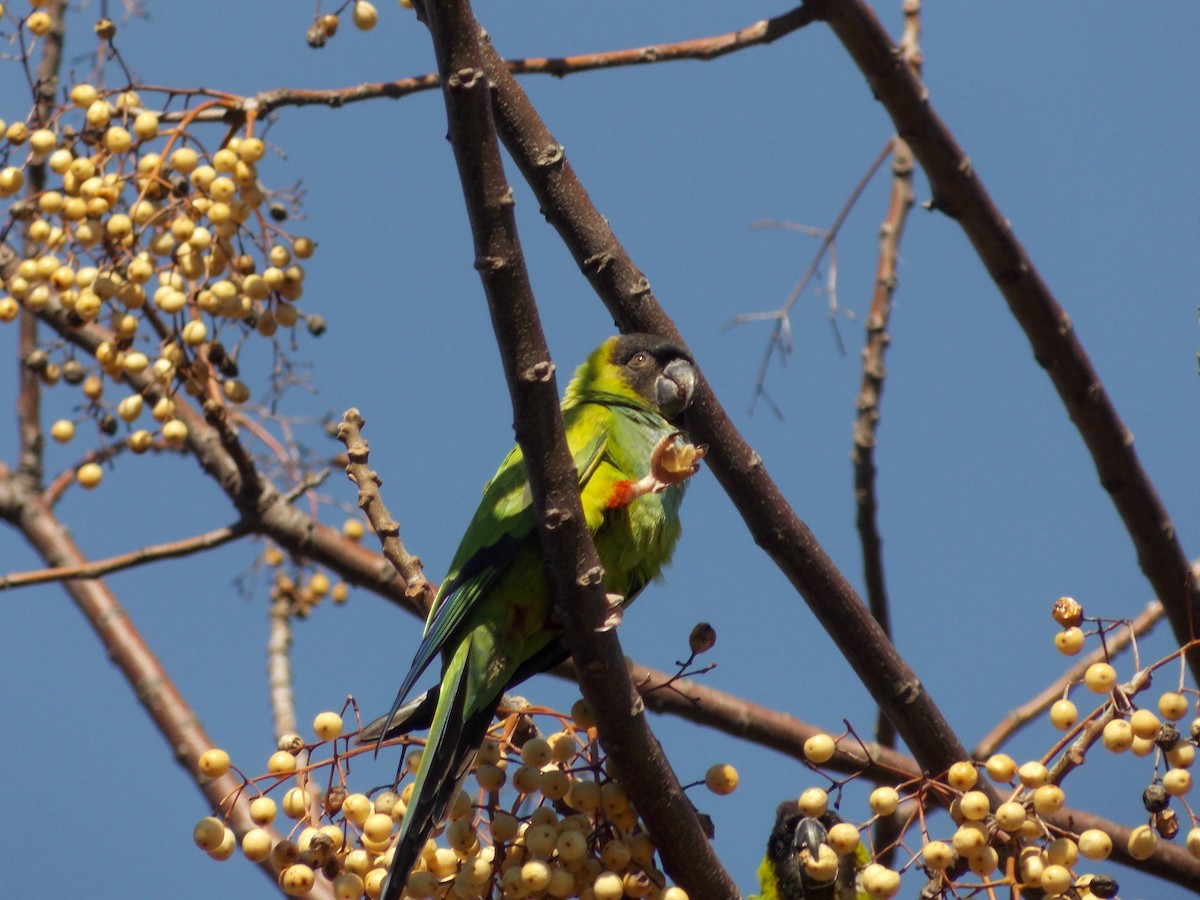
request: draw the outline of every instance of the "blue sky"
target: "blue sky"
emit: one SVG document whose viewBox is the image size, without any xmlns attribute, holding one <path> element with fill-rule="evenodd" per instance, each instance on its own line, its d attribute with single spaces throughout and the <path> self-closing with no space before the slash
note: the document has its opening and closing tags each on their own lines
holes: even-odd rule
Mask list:
<svg viewBox="0 0 1200 900">
<path fill-rule="evenodd" d="M 522 81 L 596 202 L 681 329 L 719 395 L 801 516 L 855 584 L 861 583 L 849 460 L 862 331 L 889 182 L 881 175 L 866 191 L 838 241 L 839 301 L 860 319 L 838 323 L 849 353 L 840 356 L 826 319 L 826 298 L 807 293 L 793 312 L 795 352 L 767 381 L 782 416 L 747 411 L 768 325 L 722 329 L 734 315 L 777 308 L 809 261 L 815 242 L 789 231 L 750 229 L 750 222 L 776 218 L 825 228 L 892 131 L 888 118 L 830 32 L 818 24 L 774 44 L 719 59 Z M 1200 135 L 1194 43 L 1200 8 L 1190 4 L 925 4 L 923 45 L 930 96 L 1067 312 L 1120 412 L 1190 554 L 1200 533 L 1194 458 L 1198 439 L 1196 240 Z M 876 465 L 896 641 L 968 746 L 1066 666 L 1052 649 L 1051 602 L 1070 593 L 1097 615 L 1133 617 L 1152 596 L 1119 520 L 1050 384 L 955 223 L 916 208 L 904 235 Z M 485 483 L 512 442 L 511 415 L 472 252 L 439 93 L 336 109 L 284 109 L 268 136 L 284 152 L 259 167 L 270 186 L 304 182 L 306 219 L 294 227 L 318 241 L 301 304 L 330 323 L 320 341 L 301 334 L 297 352 L 319 392 L 288 394 L 282 411 L 314 418 L 358 405 L 387 500 L 410 546 L 439 580 Z M 61 589 L 8 591 L 0 601 L 0 707 L 15 726 L 4 753 L 10 780 L 0 842 L 33 846 L 5 876 L 13 894 L 114 897 L 277 896 L 261 874 L 240 860 L 216 865 L 191 846 L 190 829 L 207 808 Z M 628 654 L 663 669 L 682 655 L 693 623 L 709 620 L 719 635 L 706 683 L 836 729 L 846 717 L 864 734 L 874 726 L 871 702 L 801 601 L 753 542 L 710 474 L 699 475 L 684 506 L 684 537 L 664 583 L 647 590 L 620 630 Z M 320 52 L 303 44 L 310 5 L 213 1 L 202 5 L 148 4 L 151 20 L 123 24 L 116 43 L 140 81 L 250 93 L 278 86 L 330 88 L 424 73 L 434 66 L 428 35 L 409 12 L 380 1 L 380 27 L 363 35 L 348 25 Z M 259 771 L 272 748 L 264 672 L 266 592 L 234 587 L 262 547 L 245 541 L 207 556 L 114 575 L 110 583 L 212 734 L 247 769 Z M 481 2 L 476 11 L 504 56 L 562 55 L 728 32 L 785 8 L 694 2 L 588 4 Z M 69 491 L 59 509 L 85 552 L 97 558 L 232 523 L 236 514 L 188 458 L 123 459 L 96 492 Z M 293 654 L 300 721 L 353 695 L 369 715 L 385 710 L 418 642 L 418 622 L 363 592 L 296 625 Z M 659 717 L 652 723 L 684 782 L 721 760 L 740 766 L 744 783 L 732 797 L 695 796 L 715 822 L 717 852 L 747 892 L 778 802 L 815 782 L 795 761 Z M 613 326 L 526 189 L 517 184 L 518 223 L 560 380 Z M 1068 801 L 1137 825 L 1152 763 L 1096 753 L 1066 785 Z M 20 118 L 28 102 L 19 68 L 0 66 L 0 118 Z M 73 70 L 87 72 L 92 8 L 69 20 Z M 1018 736 L 1009 752 L 1019 759 L 1040 755 L 1056 737 L 1042 724 Z M 15 533 L 0 532 L 4 571 L 30 569 L 35 560 Z M 525 693 L 567 707 L 576 694 L 560 682 L 536 680 Z M 1122 897 L 1167 896 L 1171 889 L 1124 873 Z M 47 420 L 69 413 L 77 398 L 62 387 L 46 393 Z M 47 451 L 50 471 L 70 466 L 90 440 Z M 1143 662 L 1170 651 L 1165 628 L 1140 644 Z M 320 454 L 339 450 L 314 424 L 301 433 Z M 335 476 L 325 494 L 352 507 L 352 486 Z M 0 372 L 0 396 L 11 409 L 13 365 Z M 3 354 L 15 354 L 15 328 L 0 326 Z M 862 797 L 850 791 L 844 813 L 866 817 Z M 895 35 L 900 3 L 878 6 Z M 270 362 L 247 360 L 252 377 Z"/>
</svg>

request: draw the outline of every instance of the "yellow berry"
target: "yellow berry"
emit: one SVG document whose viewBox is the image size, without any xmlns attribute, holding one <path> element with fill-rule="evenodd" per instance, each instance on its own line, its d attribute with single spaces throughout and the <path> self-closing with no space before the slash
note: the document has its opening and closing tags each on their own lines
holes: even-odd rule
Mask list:
<svg viewBox="0 0 1200 900">
<path fill-rule="evenodd" d="M 1171 691 L 1163 693 L 1158 700 L 1158 708 L 1163 717 L 1171 721 L 1178 721 L 1186 716 L 1190 707 L 1187 699 L 1183 694 Z"/>
<path fill-rule="evenodd" d="M 373 812 L 373 806 L 369 798 L 360 793 L 354 793 L 349 795 L 343 800 L 342 811 L 347 820 L 360 826 Z"/>
<path fill-rule="evenodd" d="M 1042 815 L 1048 815 L 1058 812 L 1065 803 L 1065 794 L 1059 786 L 1054 784 L 1047 784 L 1035 789 L 1033 797 L 1033 804 L 1035 811 Z"/>
<path fill-rule="evenodd" d="M 961 761 L 950 766 L 947 775 L 947 783 L 958 791 L 968 791 L 975 787 L 978 777 L 978 773 L 973 763 Z"/>
<path fill-rule="evenodd" d="M 985 764 L 985 768 L 990 778 L 998 782 L 1010 782 L 1016 771 L 1015 761 L 1009 755 L 998 753 L 989 757 Z"/>
<path fill-rule="evenodd" d="M 1129 749 L 1132 744 L 1134 736 L 1129 722 L 1123 719 L 1114 719 L 1106 724 L 1103 730 L 1102 738 L 1104 746 L 1113 753 L 1120 753 Z"/>
<path fill-rule="evenodd" d="M 355 26 L 361 30 L 368 31 L 372 29 L 376 26 L 378 18 L 378 13 L 374 5 L 366 0 L 356 0 L 352 13 L 352 19 Z"/>
<path fill-rule="evenodd" d="M 890 786 L 881 786 L 872 791 L 869 798 L 869 804 L 872 810 L 878 815 L 891 815 L 897 809 L 899 802 L 898 792 Z"/>
<path fill-rule="evenodd" d="M 706 771 L 705 783 L 709 790 L 718 795 L 728 795 L 736 789 L 739 780 L 738 771 L 730 764 L 715 764 Z"/>
<path fill-rule="evenodd" d="M 313 887 L 315 883 L 315 874 L 312 868 L 302 863 L 295 863 L 279 873 L 279 885 L 285 894 L 292 896 L 301 896 L 308 893 Z"/>
<path fill-rule="evenodd" d="M 808 738 L 804 743 L 803 748 L 806 759 L 817 766 L 824 763 L 833 757 L 836 747 L 835 741 L 830 735 L 822 733 Z"/>
<path fill-rule="evenodd" d="M 171 419 L 163 424 L 162 429 L 162 435 L 164 440 L 169 444 L 173 446 L 181 445 L 187 437 L 188 431 L 186 424 L 180 420 L 176 419 Z"/>
<path fill-rule="evenodd" d="M 87 489 L 95 488 L 100 482 L 103 475 L 103 471 L 100 465 L 93 462 L 82 464 L 77 471 L 76 476 L 78 483 L 83 487 Z"/>
<path fill-rule="evenodd" d="M 1097 694 L 1110 693 L 1115 686 L 1117 679 L 1116 671 L 1109 663 L 1099 662 L 1089 666 L 1085 673 L 1084 682 L 1088 689 Z"/>
<path fill-rule="evenodd" d="M 1147 859 L 1154 853 L 1157 841 L 1156 835 L 1149 825 L 1143 824 L 1133 829 L 1128 840 L 1127 847 L 1130 856 L 1139 861 Z"/>
<path fill-rule="evenodd" d="M 272 846 L 271 834 L 264 828 L 258 827 L 249 830 L 243 837 L 241 843 L 243 854 L 250 860 L 254 862 L 261 862 L 269 857 Z"/>
<path fill-rule="evenodd" d="M 221 777 L 229 771 L 231 761 L 228 753 L 222 749 L 212 748 L 201 754 L 198 761 L 198 771 L 205 776 L 212 778 Z"/>
<path fill-rule="evenodd" d="M 1018 830 L 1026 820 L 1027 816 L 1024 805 L 1014 801 L 1006 801 L 999 806 L 995 813 L 996 822 L 1003 830 L 1012 833 Z"/>
<path fill-rule="evenodd" d="M 335 739 L 343 733 L 343 720 L 336 712 L 326 711 L 318 714 L 315 718 L 313 724 L 314 733 L 321 741 L 327 741 Z"/>
<path fill-rule="evenodd" d="M 71 440 L 75 433 L 75 426 L 72 421 L 65 419 L 59 419 L 51 427 L 50 432 L 55 441 L 61 443 L 65 443 Z"/>
<path fill-rule="evenodd" d="M 1164 791 L 1173 796 L 1182 796 L 1190 792 L 1192 785 L 1192 777 L 1188 770 L 1180 768 L 1172 768 L 1165 773 L 1162 780 Z"/>
<path fill-rule="evenodd" d="M 271 824 L 277 816 L 277 803 L 269 796 L 260 796 L 251 801 L 249 811 L 251 819 L 256 825 L 263 826 Z"/>
<path fill-rule="evenodd" d="M 805 817 L 818 818 L 826 812 L 828 804 L 828 795 L 825 790 L 813 787 L 803 791 L 799 798 L 799 804 L 800 810 Z"/>
<path fill-rule="evenodd" d="M 207 852 L 217 849 L 223 841 L 226 827 L 222 821 L 214 817 L 207 817 L 200 820 L 193 829 L 193 840 L 199 848 Z"/>
<path fill-rule="evenodd" d="M 1067 699 L 1063 699 L 1056 702 L 1051 706 L 1049 714 L 1051 723 L 1056 730 L 1066 731 L 1073 727 L 1078 717 L 1078 711 L 1074 703 Z"/>
<path fill-rule="evenodd" d="M 1186 847 L 1190 855 L 1194 858 L 1200 859 L 1200 827 L 1195 827 L 1190 829 L 1186 837 Z"/>
<path fill-rule="evenodd" d="M 40 10 L 30 14 L 26 20 L 26 25 L 30 32 L 36 36 L 44 36 L 52 29 L 53 21 L 49 13 Z"/>
<path fill-rule="evenodd" d="M 1092 860 L 1102 860 L 1108 858 L 1112 850 L 1112 841 L 1110 836 L 1104 831 L 1097 829 L 1088 829 L 1080 834 L 1078 842 L 1079 852 L 1086 858 Z"/>
<path fill-rule="evenodd" d="M 1153 712 L 1147 709 L 1138 709 L 1130 717 L 1130 725 L 1135 736 L 1152 740 L 1156 737 L 1161 726 L 1161 722 Z"/>
<path fill-rule="evenodd" d="M 931 841 L 922 848 L 922 856 L 925 864 L 932 869 L 939 871 L 947 869 L 954 861 L 956 856 L 955 852 L 951 846 L 941 841 Z"/>
<path fill-rule="evenodd" d="M 990 811 L 990 802 L 987 794 L 981 791 L 967 791 L 960 800 L 959 808 L 966 819 L 973 821 L 982 821 Z"/>
<path fill-rule="evenodd" d="M 1041 888 L 1048 894 L 1054 896 L 1063 894 L 1074 882 L 1069 869 L 1060 865 L 1048 865 L 1043 870 L 1040 881 Z"/>
<path fill-rule="evenodd" d="M 289 752 L 280 750 L 274 753 L 269 757 L 267 765 L 268 772 L 272 774 L 289 774 L 295 771 L 297 764 L 296 757 Z"/>
<path fill-rule="evenodd" d="M 1023 785 L 1028 788 L 1037 788 L 1048 782 L 1049 774 L 1045 765 L 1038 761 L 1030 761 L 1021 765 L 1017 773 L 1018 777 Z"/>
</svg>

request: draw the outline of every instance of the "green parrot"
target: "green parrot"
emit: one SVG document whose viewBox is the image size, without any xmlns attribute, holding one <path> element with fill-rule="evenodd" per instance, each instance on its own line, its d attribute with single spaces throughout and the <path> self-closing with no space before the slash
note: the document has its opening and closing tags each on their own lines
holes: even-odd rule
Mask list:
<svg viewBox="0 0 1200 900">
<path fill-rule="evenodd" d="M 857 885 L 857 873 L 868 861 L 866 848 L 860 844 L 854 854 L 838 857 L 836 871 L 831 877 L 823 877 L 811 865 L 820 855 L 820 846 L 826 843 L 829 829 L 842 820 L 834 812 L 828 811 L 819 818 L 803 816 L 797 801 L 789 800 L 780 804 L 776 813 L 776 818 L 758 874 L 761 892 L 757 900 L 855 900 L 864 896 Z"/>
<path fill-rule="evenodd" d="M 513 448 L 487 487 L 435 598 L 412 665 L 382 726 L 380 742 L 418 679 L 440 653 L 443 672 L 426 744 L 397 841 L 382 900 L 398 899 L 429 835 L 442 821 L 467 774 L 506 688 L 565 659 L 567 654 L 551 612 L 552 598 L 536 529 L 524 459 L 519 447 Z M 705 451 L 683 441 L 678 421 L 691 402 L 697 378 L 693 360 L 686 348 L 671 338 L 641 333 L 610 337 L 579 367 L 565 392 L 562 409 L 567 442 L 577 469 L 582 507 L 604 570 L 604 583 L 611 605 L 607 628 L 618 623 L 621 612 L 670 559 L 680 533 L 679 508 L 687 482 Z"/>
</svg>

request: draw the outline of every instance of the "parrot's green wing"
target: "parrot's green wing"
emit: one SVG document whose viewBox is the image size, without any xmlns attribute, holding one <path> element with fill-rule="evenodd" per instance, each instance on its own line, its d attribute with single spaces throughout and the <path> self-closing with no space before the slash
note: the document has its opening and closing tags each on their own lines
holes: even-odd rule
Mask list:
<svg viewBox="0 0 1200 900">
<path fill-rule="evenodd" d="M 488 591 L 522 542 L 535 536 L 535 525 L 525 463 L 519 447 L 514 447 L 485 489 L 481 502 L 459 546 L 448 573 L 435 598 L 421 644 L 389 714 L 389 720 L 403 703 L 416 681 L 441 652 L 464 619 Z M 597 406 L 589 409 L 587 415 L 573 416 L 567 431 L 568 444 L 578 471 L 580 490 L 584 490 L 604 455 L 609 432 L 610 410 Z"/>
</svg>

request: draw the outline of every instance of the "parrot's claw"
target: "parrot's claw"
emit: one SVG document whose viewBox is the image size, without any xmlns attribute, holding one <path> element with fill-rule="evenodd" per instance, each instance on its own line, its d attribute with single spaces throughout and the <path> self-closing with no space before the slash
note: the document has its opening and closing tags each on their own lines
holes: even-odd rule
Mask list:
<svg viewBox="0 0 1200 900">
<path fill-rule="evenodd" d="M 674 432 L 660 439 L 651 453 L 649 473 L 637 481 L 619 482 L 608 504 L 610 508 L 624 507 L 641 496 L 662 493 L 672 486 L 683 482 L 699 471 L 699 462 L 707 455 L 707 446 L 687 443 L 676 443 L 682 432 Z"/>
<path fill-rule="evenodd" d="M 602 625 L 595 630 L 601 633 L 610 631 L 620 625 L 623 619 L 625 599 L 622 595 L 618 594 L 608 593 L 606 599 L 608 608 L 606 617 Z"/>
<path fill-rule="evenodd" d="M 694 475 L 699 469 L 699 462 L 707 455 L 707 447 L 694 445 L 686 442 L 677 443 L 677 439 L 681 436 L 681 432 L 674 432 L 661 439 L 652 452 L 650 462 L 650 474 L 661 486 L 655 492 L 661 492 L 671 485 L 679 483 Z"/>
</svg>

